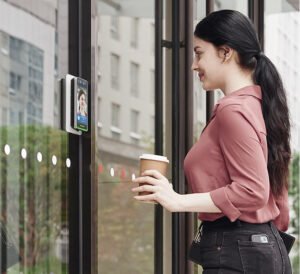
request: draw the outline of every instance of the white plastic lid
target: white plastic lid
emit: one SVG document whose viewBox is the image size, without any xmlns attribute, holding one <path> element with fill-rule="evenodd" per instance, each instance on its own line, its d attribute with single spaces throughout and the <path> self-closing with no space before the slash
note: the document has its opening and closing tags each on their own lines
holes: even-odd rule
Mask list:
<svg viewBox="0 0 300 274">
<path fill-rule="evenodd" d="M 149 154 L 141 154 L 143 155 L 138 158 L 142 159 L 151 160 L 161 161 L 169 163 L 169 159 L 168 161 L 167 157 L 159 155 Z"/>
</svg>

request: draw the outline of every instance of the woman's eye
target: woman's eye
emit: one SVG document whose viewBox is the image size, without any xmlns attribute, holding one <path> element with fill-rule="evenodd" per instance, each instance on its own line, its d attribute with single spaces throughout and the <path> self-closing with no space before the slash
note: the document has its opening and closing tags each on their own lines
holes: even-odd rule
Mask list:
<svg viewBox="0 0 300 274">
<path fill-rule="evenodd" d="M 200 58 L 202 54 L 203 53 L 195 53 L 195 56 L 198 58 Z"/>
</svg>

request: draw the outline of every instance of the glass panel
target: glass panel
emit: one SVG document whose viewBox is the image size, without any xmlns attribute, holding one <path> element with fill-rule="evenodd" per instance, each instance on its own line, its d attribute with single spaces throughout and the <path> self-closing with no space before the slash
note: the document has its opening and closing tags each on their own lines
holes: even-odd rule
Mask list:
<svg viewBox="0 0 300 274">
<path fill-rule="evenodd" d="M 132 191 L 132 178 L 139 174 L 139 156 L 143 153 L 154 153 L 154 143 L 154 18 L 154 0 L 142 1 L 99 1 L 97 3 L 96 29 L 97 39 L 96 71 L 98 76 L 97 93 L 98 102 L 97 141 L 98 181 L 99 190 L 98 199 L 98 273 L 129 273 L 154 273 L 154 205 L 134 201 Z M 111 35 L 107 30 L 113 28 L 115 34 Z"/>
<path fill-rule="evenodd" d="M 10 0 L 4 1 L 0 0 L 0 116 L 0 215 L 1 257 L 0 261 L 1 273 L 67 273 L 68 253 L 67 181 L 67 168 L 66 164 L 67 150 L 67 134 L 58 129 L 59 121 L 59 92 L 56 84 L 59 77 L 66 73 L 67 61 L 66 40 L 67 20 L 67 1 L 44 0 L 34 1 Z"/>
<path fill-rule="evenodd" d="M 194 93 L 193 91 L 194 97 L 193 99 L 194 103 L 194 115 L 193 113 L 194 121 L 194 133 L 193 138 L 195 143 L 197 141 L 200 135 L 200 134 L 206 123 L 206 92 L 202 87 L 201 83 L 198 76 L 196 72 L 193 72 L 194 78 L 193 84 L 194 88 Z M 202 20 L 205 16 L 206 12 L 206 1 L 204 0 L 195 0 L 194 21 L 194 29 L 190 31 L 194 31 L 195 28 L 198 22 Z"/>
<path fill-rule="evenodd" d="M 288 232 L 292 233 L 297 237 L 297 241 L 290 254 L 290 258 L 293 266 L 293 273 L 299 273 L 300 267 L 299 262 L 300 258 L 299 245 L 299 235 L 300 231 L 299 226 L 299 203 L 300 199 L 299 194 L 300 176 L 299 171 L 300 161 L 299 163 L 300 140 L 300 98 L 297 92 L 300 78 L 299 68 L 300 64 L 299 48 L 300 42 L 300 22 L 299 1 L 289 1 L 279 0 L 273 1 L 267 0 L 265 3 L 265 53 L 272 61 L 281 75 L 287 94 L 288 105 L 290 110 L 290 114 L 292 122 L 291 133 L 291 145 L 293 153 L 293 158 L 290 165 L 290 190 L 289 188 L 291 222 Z"/>
<path fill-rule="evenodd" d="M 214 2 L 214 10 L 219 10 L 228 9 L 237 10 L 246 15 L 247 17 L 248 15 L 248 1 L 244 0 L 243 1 L 237 0 L 217 0 L 215 1 Z"/>
</svg>

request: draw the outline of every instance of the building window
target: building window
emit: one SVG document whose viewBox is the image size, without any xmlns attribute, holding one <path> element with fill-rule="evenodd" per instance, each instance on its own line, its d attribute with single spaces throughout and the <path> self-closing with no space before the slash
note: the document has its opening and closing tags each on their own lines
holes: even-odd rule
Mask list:
<svg viewBox="0 0 300 274">
<path fill-rule="evenodd" d="M 120 105 L 113 103 L 112 102 L 111 115 L 111 128 L 112 138 L 116 140 L 120 140 L 120 138 L 122 131 L 119 127 L 120 125 Z"/>
<path fill-rule="evenodd" d="M 120 122 L 120 105 L 113 103 L 112 104 L 112 109 L 111 124 L 112 126 L 117 127 L 119 128 Z"/>
<path fill-rule="evenodd" d="M 24 115 L 22 111 L 19 111 L 19 125 L 24 125 Z"/>
<path fill-rule="evenodd" d="M 155 133 L 155 118 L 156 117 L 152 116 L 150 118 L 150 133 L 153 137 Z"/>
<path fill-rule="evenodd" d="M 115 39 L 119 39 L 119 17 L 115 16 L 112 16 L 111 19 L 111 28 L 110 26 L 111 37 Z"/>
<path fill-rule="evenodd" d="M 139 65 L 134 63 L 131 63 L 130 73 L 131 85 L 131 95 L 135 97 L 138 97 L 138 89 L 139 69 Z"/>
<path fill-rule="evenodd" d="M 10 72 L 10 91 L 11 93 L 15 93 L 15 91 L 20 91 L 21 89 L 21 83 L 22 77 L 19 75 L 13 72 Z"/>
<path fill-rule="evenodd" d="M 138 131 L 139 127 L 139 111 L 133 110 L 131 110 L 131 132 L 138 133 L 139 129 Z"/>
<path fill-rule="evenodd" d="M 2 126 L 6 126 L 8 123 L 8 112 L 7 108 L 3 107 L 2 110 Z"/>
<path fill-rule="evenodd" d="M 11 125 L 15 125 L 18 124 L 17 117 L 16 118 L 16 113 L 12 110 L 10 110 L 10 123 Z"/>
<path fill-rule="evenodd" d="M 36 109 L 33 103 L 29 102 L 27 105 L 27 111 L 29 115 L 34 116 L 36 115 Z"/>
<path fill-rule="evenodd" d="M 155 25 L 153 24 L 151 24 L 151 31 L 150 29 L 151 35 L 150 34 L 151 43 L 151 53 L 154 54 L 155 52 Z"/>
<path fill-rule="evenodd" d="M 111 87 L 114 89 L 119 89 L 119 66 L 120 60 L 119 56 L 115 54 L 111 54 Z"/>
<path fill-rule="evenodd" d="M 21 61 L 21 58 L 23 46 L 23 41 L 19 39 L 12 37 L 10 37 L 9 44 L 10 48 L 9 50 L 11 59 L 18 61 Z"/>
<path fill-rule="evenodd" d="M 139 111 L 133 110 L 131 110 L 131 133 L 130 131 L 131 142 L 135 145 L 139 145 L 139 140 L 140 142 L 141 136 L 138 134 L 139 130 L 139 115 L 140 115 Z"/>
<path fill-rule="evenodd" d="M 29 50 L 28 48 L 29 54 L 29 63 L 34 66 L 39 68 L 43 68 L 43 52 L 40 50 L 32 46 L 29 46 Z"/>
<path fill-rule="evenodd" d="M 41 70 L 36 69 L 32 67 L 29 67 L 29 77 L 34 80 L 42 82 L 43 80 L 43 74 Z"/>
<path fill-rule="evenodd" d="M 101 79 L 101 74 L 100 65 L 97 72 L 97 77 L 98 85 L 102 84 L 100 83 Z M 96 60 L 101 60 L 101 48 L 99 44 L 98 46 L 98 55 Z"/>
<path fill-rule="evenodd" d="M 153 102 L 154 104 L 155 100 L 155 74 L 154 70 L 151 70 L 150 73 L 150 93 L 151 99 L 150 97 L 151 102 Z"/>
<path fill-rule="evenodd" d="M 37 102 L 42 103 L 43 97 L 43 89 L 42 84 L 34 81 L 29 81 L 29 94 L 32 98 L 33 101 Z M 55 104 L 58 105 L 58 104 L 59 103 Z"/>
<path fill-rule="evenodd" d="M 137 18 L 133 18 L 131 21 L 131 39 L 130 44 L 133 48 L 137 48 L 138 46 L 138 31 L 139 19 Z"/>
<path fill-rule="evenodd" d="M 155 131 L 155 118 L 156 117 L 152 116 L 150 118 L 150 141 L 153 145 L 155 142 L 155 137 L 154 139 Z"/>
<path fill-rule="evenodd" d="M 97 118 L 98 116 L 97 123 L 98 131 L 100 131 L 103 126 L 103 125 L 101 121 L 102 117 L 101 116 L 101 98 L 98 98 L 97 113 Z"/>
</svg>

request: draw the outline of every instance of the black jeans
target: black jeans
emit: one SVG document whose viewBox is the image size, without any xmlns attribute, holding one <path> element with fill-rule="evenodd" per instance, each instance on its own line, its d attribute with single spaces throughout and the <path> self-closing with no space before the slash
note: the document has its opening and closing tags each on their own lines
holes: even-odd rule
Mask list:
<svg viewBox="0 0 300 274">
<path fill-rule="evenodd" d="M 203 222 L 199 227 L 197 248 L 194 251 L 194 256 L 190 259 L 199 264 L 203 267 L 203 274 L 232 274 L 236 273 L 253 274 L 291 274 L 292 272 L 290 261 L 286 249 L 275 225 L 271 222 L 260 224 L 252 224 L 238 220 L 232 223 L 225 217 L 212 222 Z M 266 234 L 268 238 L 268 242 L 255 242 L 251 241 L 251 235 L 256 234 Z"/>
</svg>

